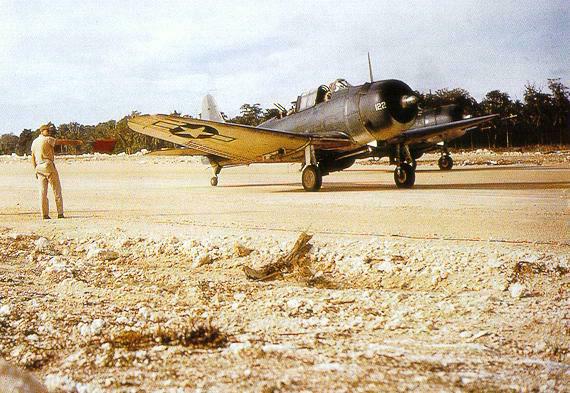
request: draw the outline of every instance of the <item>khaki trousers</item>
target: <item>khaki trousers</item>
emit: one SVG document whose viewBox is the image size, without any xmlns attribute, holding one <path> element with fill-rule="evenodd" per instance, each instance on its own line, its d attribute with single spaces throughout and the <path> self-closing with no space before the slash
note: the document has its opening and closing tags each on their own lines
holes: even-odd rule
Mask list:
<svg viewBox="0 0 570 393">
<path fill-rule="evenodd" d="M 49 203 L 47 195 L 48 183 L 51 184 L 56 204 L 58 215 L 63 215 L 63 202 L 61 185 L 58 172 L 53 162 L 49 161 L 36 165 L 36 173 L 39 184 L 39 192 L 42 217 L 49 216 Z"/>
</svg>

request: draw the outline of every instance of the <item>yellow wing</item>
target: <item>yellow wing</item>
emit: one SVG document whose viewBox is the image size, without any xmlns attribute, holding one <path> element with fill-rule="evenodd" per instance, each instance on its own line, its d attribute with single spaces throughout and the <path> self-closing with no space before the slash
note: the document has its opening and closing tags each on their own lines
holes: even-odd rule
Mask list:
<svg viewBox="0 0 570 393">
<path fill-rule="evenodd" d="M 243 125 L 164 115 L 141 115 L 128 120 L 128 125 L 133 131 L 178 144 L 203 153 L 206 156 L 216 156 L 235 162 L 244 163 L 289 161 L 303 156 L 305 147 L 312 143 L 316 148 L 339 149 L 345 149 L 353 144 L 350 138 L 344 133 L 312 134 L 302 134 L 278 130 L 274 130 Z"/>
</svg>

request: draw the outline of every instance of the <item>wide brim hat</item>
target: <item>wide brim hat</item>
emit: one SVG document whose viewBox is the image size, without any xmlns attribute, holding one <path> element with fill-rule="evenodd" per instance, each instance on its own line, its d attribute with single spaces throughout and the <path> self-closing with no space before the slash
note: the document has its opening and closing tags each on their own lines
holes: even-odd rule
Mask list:
<svg viewBox="0 0 570 393">
<path fill-rule="evenodd" d="M 40 126 L 39 130 L 42 132 L 45 130 L 49 132 L 51 132 L 55 131 L 55 127 L 51 122 Z"/>
</svg>

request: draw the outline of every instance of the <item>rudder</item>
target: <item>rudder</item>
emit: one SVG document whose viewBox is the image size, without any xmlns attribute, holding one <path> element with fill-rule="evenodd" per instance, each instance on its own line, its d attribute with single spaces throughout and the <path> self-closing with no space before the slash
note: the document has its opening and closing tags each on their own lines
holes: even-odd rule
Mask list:
<svg viewBox="0 0 570 393">
<path fill-rule="evenodd" d="M 201 118 L 205 120 L 209 120 L 219 122 L 225 122 L 219 110 L 216 102 L 214 98 L 208 93 L 203 99 L 202 105 L 202 109 Z"/>
</svg>

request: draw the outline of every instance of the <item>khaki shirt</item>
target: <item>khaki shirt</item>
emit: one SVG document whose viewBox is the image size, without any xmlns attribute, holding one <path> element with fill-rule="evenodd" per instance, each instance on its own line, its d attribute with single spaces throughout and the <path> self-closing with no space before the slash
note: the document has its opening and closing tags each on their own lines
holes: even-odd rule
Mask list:
<svg viewBox="0 0 570 393">
<path fill-rule="evenodd" d="M 33 142 L 31 146 L 32 159 L 32 163 L 34 167 L 47 161 L 53 162 L 55 157 L 54 151 L 54 147 L 56 143 L 56 139 L 52 137 L 48 136 L 44 136 L 40 134 Z"/>
</svg>

